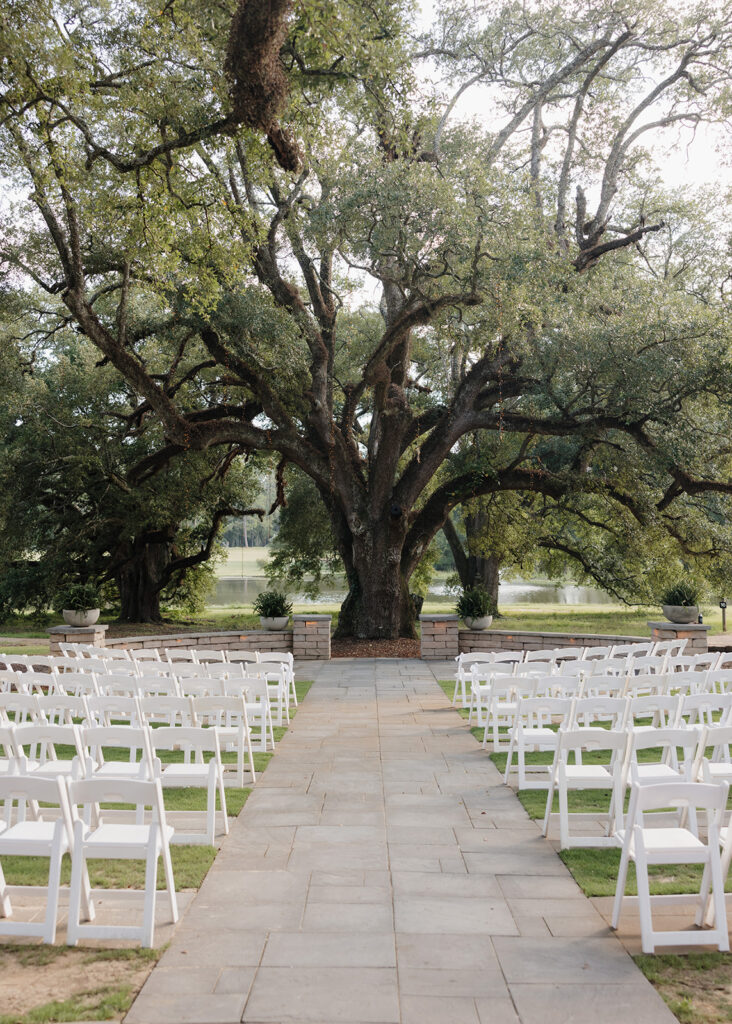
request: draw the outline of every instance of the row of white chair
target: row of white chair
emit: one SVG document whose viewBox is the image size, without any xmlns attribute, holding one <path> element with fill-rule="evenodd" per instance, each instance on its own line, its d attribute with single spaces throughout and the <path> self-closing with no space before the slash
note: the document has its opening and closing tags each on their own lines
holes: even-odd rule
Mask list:
<svg viewBox="0 0 732 1024">
<path fill-rule="evenodd" d="M 520 697 L 553 696 L 569 698 L 578 697 L 601 697 L 679 696 L 696 695 L 723 696 L 732 693 L 732 670 L 724 669 L 711 672 L 695 672 L 640 675 L 549 676 L 531 675 L 519 678 L 500 675 L 496 676 L 478 677 L 471 683 L 471 697 L 468 720 L 472 723 L 474 716 L 478 726 L 485 725 L 491 704 L 497 701 L 511 703 Z"/>
<path fill-rule="evenodd" d="M 0 822 L 0 854 L 50 858 L 45 913 L 43 922 L 17 920 L 13 913 L 10 891 L 0 865 L 0 935 L 41 937 L 45 943 L 53 943 L 56 937 L 62 856 L 71 854 L 72 868 L 66 943 L 74 947 L 80 939 L 135 939 L 144 947 L 153 946 L 158 860 L 162 858 L 171 918 L 176 923 L 178 912 L 170 848 L 174 829 L 167 823 L 160 779 L 105 777 L 71 779 L 61 775 L 52 778 L 23 773 L 20 761 L 16 770 L 0 775 L 0 800 L 4 806 Z M 95 922 L 96 915 L 87 868 L 88 860 L 110 858 L 141 859 L 146 863 L 143 924 L 101 925 Z M 110 803 L 133 804 L 137 808 L 134 825 L 113 819 L 101 807 Z M 151 809 L 151 820 L 145 823 L 145 808 Z"/>
<path fill-rule="evenodd" d="M 242 787 L 245 759 L 253 782 L 256 777 L 253 758 L 253 747 L 265 751 L 275 746 L 271 714 L 266 703 L 249 702 L 241 691 L 226 695 L 177 697 L 173 696 L 122 697 L 94 696 L 73 697 L 64 695 L 39 696 L 35 695 L 0 695 L 0 725 L 9 728 L 27 725 L 73 726 L 78 723 L 87 726 L 110 726 L 116 723 L 135 727 L 146 726 L 192 727 L 212 728 L 217 732 L 224 747 L 237 753 L 237 784 Z"/>
<path fill-rule="evenodd" d="M 457 656 L 456 682 L 453 703 L 457 703 L 458 694 L 464 707 L 467 700 L 466 688 L 469 683 L 473 666 L 484 665 L 504 666 L 503 671 L 519 671 L 517 666 L 547 665 L 546 674 L 560 670 L 560 666 L 568 666 L 575 662 L 588 662 L 621 659 L 626 663 L 637 658 L 676 658 L 682 656 L 689 641 L 685 639 L 676 641 L 643 642 L 605 646 L 556 648 L 531 651 L 508 651 L 466 652 Z"/>
<path fill-rule="evenodd" d="M 547 796 L 542 834 L 548 835 L 555 793 L 558 797 L 560 848 L 619 846 L 618 834 L 623 828 L 625 794 L 629 786 L 667 783 L 673 781 L 729 784 L 732 780 L 732 763 L 729 758 L 732 730 L 729 726 L 635 729 L 561 728 L 555 733 L 553 762 L 548 772 Z M 570 821 L 575 817 L 583 817 L 583 813 L 571 814 L 568 809 L 568 793 L 574 790 L 609 790 L 611 797 L 606 816 L 593 811 L 592 818 L 607 817 L 606 835 L 577 835 L 570 832 Z M 597 757 L 584 758 L 598 752 L 610 754 L 609 763 L 597 763 Z M 699 829 L 693 817 L 690 830 L 696 835 Z"/>
<path fill-rule="evenodd" d="M 207 790 L 206 826 L 204 832 L 176 833 L 175 842 L 213 844 L 215 836 L 216 795 L 218 791 L 225 835 L 228 831 L 221 748 L 221 730 L 194 725 L 161 726 L 153 729 L 143 724 L 101 726 L 97 725 L 55 724 L 43 722 L 0 727 L 0 746 L 6 753 L 5 774 L 17 772 L 35 777 L 110 778 L 160 779 L 163 788 L 203 788 Z M 161 752 L 181 751 L 182 761 L 160 758 Z"/>
<path fill-rule="evenodd" d="M 603 676 L 627 677 L 669 675 L 676 677 L 687 677 L 695 681 L 695 685 L 702 685 L 701 681 L 710 672 L 726 671 L 732 680 L 732 656 L 714 653 L 702 655 L 669 658 L 665 656 L 632 658 L 626 657 L 586 661 L 581 659 L 553 664 L 536 662 L 528 663 L 503 663 L 477 662 L 471 664 L 469 674 L 465 667 L 456 677 L 453 703 L 469 706 L 471 702 L 468 694 L 474 683 L 484 683 L 497 676 L 520 678 L 536 676 L 552 676 L 592 678 Z"/>
<path fill-rule="evenodd" d="M 65 672 L 55 677 L 38 673 L 4 673 L 4 688 L 0 690 L 0 708 L 11 694 L 52 695 L 74 697 L 111 696 L 171 696 L 222 696 L 243 693 L 251 707 L 253 720 L 271 719 L 274 707 L 277 726 L 290 721 L 288 684 L 280 672 L 271 672 L 249 675 L 239 668 L 232 667 L 232 673 L 223 673 L 220 677 L 202 676 L 155 675 L 143 676 L 113 673 L 87 672 L 83 673 Z M 259 704 L 265 705 L 260 709 L 255 708 Z"/>
<path fill-rule="evenodd" d="M 556 751 L 559 732 L 579 728 L 586 729 L 601 725 L 615 731 L 625 731 L 635 734 L 658 735 L 659 727 L 675 730 L 694 728 L 723 729 L 732 727 L 732 695 L 725 695 L 722 703 L 712 700 L 701 700 L 697 694 L 687 698 L 645 697 L 625 699 L 609 698 L 528 698 L 520 700 L 511 712 L 512 721 L 509 736 L 504 780 L 507 784 L 516 772 L 519 789 L 547 788 L 548 769 L 544 766 L 527 766 L 526 753 L 538 751 Z M 719 739 L 715 747 L 715 760 L 730 761 L 729 752 Z M 720 721 L 715 720 L 714 715 L 721 715 Z"/>
</svg>

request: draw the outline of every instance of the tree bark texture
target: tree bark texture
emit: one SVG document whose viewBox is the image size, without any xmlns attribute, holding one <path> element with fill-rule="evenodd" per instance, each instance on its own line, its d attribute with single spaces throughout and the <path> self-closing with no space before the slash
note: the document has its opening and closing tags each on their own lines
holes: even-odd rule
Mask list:
<svg viewBox="0 0 732 1024">
<path fill-rule="evenodd" d="M 120 620 L 126 622 L 161 622 L 160 593 L 169 577 L 168 570 L 172 559 L 171 543 L 167 541 L 157 541 L 136 540 L 124 543 L 118 554 L 122 563 L 114 575 L 119 589 L 121 606 Z"/>
</svg>

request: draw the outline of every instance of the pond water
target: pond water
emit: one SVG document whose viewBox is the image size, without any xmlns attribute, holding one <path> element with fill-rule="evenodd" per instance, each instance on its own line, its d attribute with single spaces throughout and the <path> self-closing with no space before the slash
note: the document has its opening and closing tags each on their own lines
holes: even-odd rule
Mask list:
<svg viewBox="0 0 732 1024">
<path fill-rule="evenodd" d="M 570 605 L 595 604 L 612 605 L 617 603 L 611 596 L 595 588 L 572 585 L 557 585 L 518 580 L 501 584 L 499 590 L 499 603 L 503 606 L 522 604 L 551 604 L 556 603 Z M 208 603 L 217 606 L 250 604 L 267 586 L 268 581 L 261 577 L 241 576 L 220 578 Z M 318 599 L 314 601 L 300 594 L 290 595 L 293 601 L 299 604 L 339 604 L 345 596 L 345 588 L 336 581 L 329 587 L 324 589 Z M 432 602 L 443 603 L 447 606 L 455 605 L 455 596 L 446 592 L 445 583 L 437 582 L 430 587 L 428 599 Z"/>
</svg>

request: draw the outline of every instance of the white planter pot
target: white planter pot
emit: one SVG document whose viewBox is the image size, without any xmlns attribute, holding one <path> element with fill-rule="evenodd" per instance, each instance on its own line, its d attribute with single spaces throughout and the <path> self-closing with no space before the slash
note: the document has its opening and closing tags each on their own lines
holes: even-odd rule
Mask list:
<svg viewBox="0 0 732 1024">
<path fill-rule="evenodd" d="M 286 629 L 289 621 L 289 616 L 277 617 L 268 617 L 260 616 L 260 625 L 263 630 L 272 631 L 281 631 Z"/>
<path fill-rule="evenodd" d="M 83 611 L 67 610 L 62 611 L 64 622 L 68 625 L 75 627 L 85 627 L 90 626 L 96 623 L 100 614 L 100 609 L 88 609 Z"/>
<path fill-rule="evenodd" d="M 493 617 L 490 615 L 479 617 L 465 617 L 464 620 L 466 626 L 471 630 L 477 631 L 487 629 L 491 625 Z"/>
<path fill-rule="evenodd" d="M 678 624 L 685 624 L 697 622 L 699 613 L 699 606 L 694 606 L 662 605 L 663 614 L 669 621 Z"/>
</svg>

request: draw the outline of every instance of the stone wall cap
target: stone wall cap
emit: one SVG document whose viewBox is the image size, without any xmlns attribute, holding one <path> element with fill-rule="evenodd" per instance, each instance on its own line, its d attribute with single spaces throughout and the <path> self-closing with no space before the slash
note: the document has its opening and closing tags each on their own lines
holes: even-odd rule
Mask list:
<svg viewBox="0 0 732 1024">
<path fill-rule="evenodd" d="M 666 620 L 659 621 L 650 621 L 646 624 L 653 629 L 695 630 L 701 632 L 711 630 L 711 625 L 696 623 L 676 623 Z"/>
<path fill-rule="evenodd" d="M 107 624 L 96 624 L 88 626 L 76 627 L 65 625 L 50 627 L 48 630 L 49 633 L 56 634 L 61 633 L 65 634 L 86 633 L 94 631 L 105 631 L 109 628 Z"/>
<path fill-rule="evenodd" d="M 458 621 L 460 617 L 456 614 L 420 614 L 419 619 L 422 621 Z"/>
<path fill-rule="evenodd" d="M 296 614 L 292 616 L 294 621 L 323 621 L 332 622 L 332 615 L 320 614 Z"/>
<path fill-rule="evenodd" d="M 483 630 L 460 630 L 460 635 L 484 637 L 503 637 L 515 639 L 521 638 L 546 640 L 563 639 L 574 641 L 577 647 L 583 646 L 582 640 L 602 640 L 611 643 L 629 642 L 648 643 L 651 637 L 624 635 L 592 634 L 579 632 L 573 633 L 531 632 L 522 630 L 499 630 L 491 628 Z"/>
</svg>

